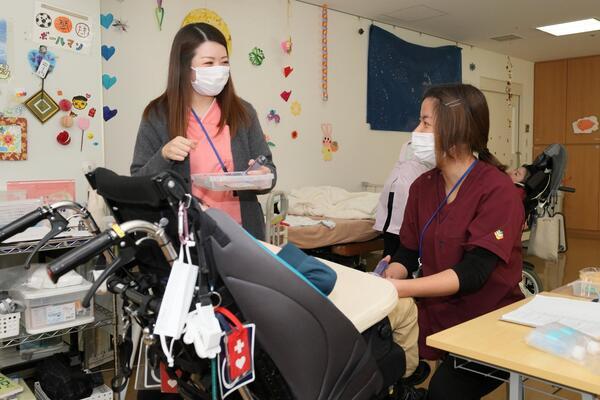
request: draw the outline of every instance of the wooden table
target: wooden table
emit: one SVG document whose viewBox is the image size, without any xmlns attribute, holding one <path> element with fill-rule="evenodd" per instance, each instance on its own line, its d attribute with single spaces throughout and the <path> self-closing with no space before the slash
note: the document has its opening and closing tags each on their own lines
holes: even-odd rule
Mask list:
<svg viewBox="0 0 600 400">
<path fill-rule="evenodd" d="M 519 307 L 533 298 L 528 298 L 464 323 L 427 337 L 427 345 L 444 350 L 458 358 L 468 361 L 490 366 L 509 373 L 509 399 L 514 400 L 519 400 L 523 399 L 524 388 L 523 383 L 525 379 L 539 380 L 581 393 L 581 399 L 586 400 L 592 400 L 596 395 L 600 395 L 600 375 L 595 375 L 589 370 L 575 363 L 536 349 L 526 344 L 525 337 L 533 328 L 499 320 L 502 315 Z"/>
</svg>

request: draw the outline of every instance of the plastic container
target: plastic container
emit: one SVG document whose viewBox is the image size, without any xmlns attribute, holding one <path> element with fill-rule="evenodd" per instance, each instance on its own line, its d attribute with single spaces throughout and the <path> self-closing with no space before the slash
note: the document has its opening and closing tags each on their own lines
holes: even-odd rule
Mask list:
<svg viewBox="0 0 600 400">
<path fill-rule="evenodd" d="M 274 177 L 273 173 L 257 175 L 250 175 L 245 172 L 232 172 L 228 173 L 193 174 L 192 178 L 194 185 L 214 191 L 250 190 L 261 190 L 268 189 L 271 187 Z"/>
<path fill-rule="evenodd" d="M 577 280 L 568 284 L 572 289 L 574 296 L 583 297 L 592 299 L 600 297 L 600 284 L 596 284 L 588 281 Z"/>
<path fill-rule="evenodd" d="M 93 389 L 92 395 L 86 398 L 81 400 L 113 400 L 113 392 L 109 387 L 105 385 L 101 385 Z M 39 382 L 35 382 L 34 385 L 36 399 L 41 400 L 51 400 L 43 391 Z"/>
<path fill-rule="evenodd" d="M 17 311 L 16 313 L 0 314 L 0 339 L 8 338 L 13 336 L 17 336 L 19 333 L 21 313 Z"/>
<path fill-rule="evenodd" d="M 600 342 L 574 329 L 559 323 L 551 323 L 539 327 L 533 330 L 526 338 L 526 342 L 531 346 L 543 351 L 568 359 L 586 367 L 596 374 L 600 374 Z"/>
<path fill-rule="evenodd" d="M 9 295 L 24 304 L 26 308 L 23 318 L 23 323 L 28 334 L 37 334 L 55 330 L 63 329 L 84 324 L 89 323 L 94 321 L 93 309 L 93 303 L 87 308 L 83 308 L 81 302 L 92 284 L 84 279 L 81 284 L 77 285 L 50 289 L 33 289 L 23 285 L 20 285 L 10 290 Z"/>
</svg>

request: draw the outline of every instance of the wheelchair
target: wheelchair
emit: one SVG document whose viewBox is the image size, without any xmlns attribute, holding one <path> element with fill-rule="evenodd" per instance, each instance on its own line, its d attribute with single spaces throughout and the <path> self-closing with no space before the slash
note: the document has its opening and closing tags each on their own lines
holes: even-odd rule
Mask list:
<svg viewBox="0 0 600 400">
<path fill-rule="evenodd" d="M 199 266 L 197 285 L 192 303 L 227 307 L 242 321 L 256 324 L 255 381 L 239 390 L 242 399 L 397 399 L 401 394 L 406 364 L 404 350 L 393 342 L 390 322 L 386 317 L 361 333 L 335 305 L 282 260 L 250 235 L 226 214 L 216 209 L 203 210 L 198 201 L 189 194 L 188 183 L 172 172 L 165 172 L 153 177 L 123 177 L 101 167 L 86 175 L 90 184 L 105 200 L 117 222 L 113 227 L 98 234 L 82 246 L 72 250 L 49 263 L 48 272 L 53 282 L 69 271 L 101 254 L 106 257 L 107 264 L 82 303 L 86 307 L 100 285 L 106 281 L 108 290 L 122 299 L 123 327 L 118 343 L 119 368 L 112 383 L 114 392 L 121 392 L 132 374 L 131 355 L 138 339 L 132 332 L 132 324 L 138 324 L 142 332 L 142 342 L 148 346 L 149 363 L 167 363 L 153 330 L 172 263 L 178 255 L 177 209 L 183 204 L 188 209 L 188 228 L 195 240 L 194 263 Z M 174 365 L 166 368 L 169 378 L 177 381 L 181 398 L 210 399 L 215 389 L 210 360 L 197 357 L 193 346 L 178 340 L 173 347 Z"/>
</svg>

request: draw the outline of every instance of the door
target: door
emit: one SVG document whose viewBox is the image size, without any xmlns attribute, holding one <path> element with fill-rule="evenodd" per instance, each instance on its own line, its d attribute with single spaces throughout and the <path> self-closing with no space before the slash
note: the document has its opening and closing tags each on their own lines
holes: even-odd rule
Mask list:
<svg viewBox="0 0 600 400">
<path fill-rule="evenodd" d="M 599 222 L 600 178 L 598 171 L 600 170 L 600 144 L 596 145 L 567 145 L 568 158 L 568 162 L 565 174 L 564 185 L 576 188 L 576 193 L 565 193 L 564 208 L 566 219 L 566 225 L 567 229 L 598 230 L 600 226 Z"/>
<path fill-rule="evenodd" d="M 543 144 L 564 143 L 565 137 L 565 124 L 567 85 L 567 60 L 555 61 L 536 63 L 534 69 L 534 110 L 533 141 L 534 145 Z"/>
<path fill-rule="evenodd" d="M 482 90 L 487 100 L 490 114 L 490 131 L 488 143 L 488 147 L 491 153 L 495 155 L 502 163 L 507 165 L 512 168 L 521 164 L 519 146 L 519 122 L 520 96 L 516 95 L 512 95 L 512 107 L 510 110 L 507 105 L 507 97 L 506 93 L 487 90 Z M 509 116 L 512 120 L 510 128 L 509 126 Z"/>
<path fill-rule="evenodd" d="M 598 120 L 600 117 L 600 56 L 595 56 L 568 60 L 567 100 L 566 117 L 566 143 L 570 144 L 581 143 L 600 143 L 600 129 L 598 129 Z M 576 121 L 583 123 L 582 127 L 589 128 L 580 133 L 574 133 L 573 123 Z M 596 131 L 590 132 L 593 129 L 594 121 L 596 121 Z"/>
</svg>

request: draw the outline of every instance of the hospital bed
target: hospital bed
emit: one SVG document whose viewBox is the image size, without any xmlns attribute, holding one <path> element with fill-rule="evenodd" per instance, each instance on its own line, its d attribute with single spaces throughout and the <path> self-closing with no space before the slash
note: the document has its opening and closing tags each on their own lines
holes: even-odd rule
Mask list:
<svg viewBox="0 0 600 400">
<path fill-rule="evenodd" d="M 295 244 L 309 254 L 351 267 L 366 270 L 366 256 L 370 253 L 383 250 L 383 240 L 380 232 L 372 229 L 375 221 L 371 219 L 353 219 L 310 217 L 315 220 L 329 220 L 335 222 L 335 227 L 330 228 L 323 225 L 299 226 L 287 226 L 285 220 L 288 215 L 289 209 L 288 195 L 282 191 L 273 191 L 268 198 L 266 206 L 266 237 L 268 242 L 280 246 L 288 242 Z"/>
</svg>

